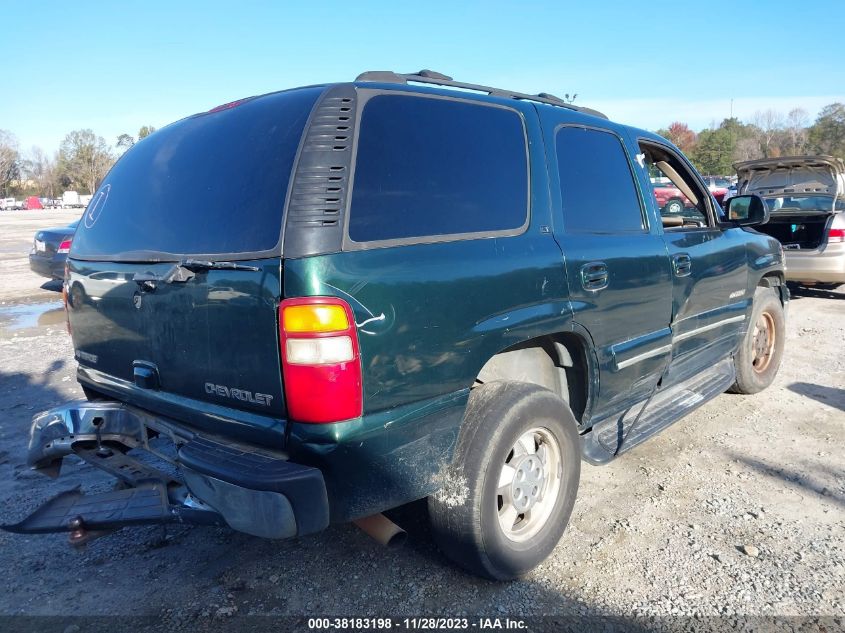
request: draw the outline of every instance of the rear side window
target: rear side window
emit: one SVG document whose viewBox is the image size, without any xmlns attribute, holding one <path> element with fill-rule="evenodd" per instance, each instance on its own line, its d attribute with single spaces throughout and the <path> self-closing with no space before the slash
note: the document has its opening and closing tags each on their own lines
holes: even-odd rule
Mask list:
<svg viewBox="0 0 845 633">
<path fill-rule="evenodd" d="M 563 127 L 557 132 L 556 143 L 565 231 L 569 233 L 589 232 L 596 233 L 642 232 L 644 227 L 641 203 L 627 156 L 618 137 L 609 132 L 577 127 Z"/>
<path fill-rule="evenodd" d="M 72 257 L 84 259 L 154 259 L 176 255 L 246 254 L 272 250 L 278 245 L 288 182 L 302 133 L 310 112 L 323 88 L 310 88 L 277 93 L 253 99 L 217 111 L 189 117 L 160 130 L 132 147 L 114 166 L 84 214 L 72 248 Z"/>
<path fill-rule="evenodd" d="M 349 239 L 356 242 L 421 239 L 484 232 L 516 231 L 526 224 L 528 209 L 528 171 L 526 137 L 520 114 L 508 108 L 480 105 L 449 99 L 427 98 L 398 95 L 378 95 L 369 100 L 362 113 L 348 228 Z"/>
</svg>

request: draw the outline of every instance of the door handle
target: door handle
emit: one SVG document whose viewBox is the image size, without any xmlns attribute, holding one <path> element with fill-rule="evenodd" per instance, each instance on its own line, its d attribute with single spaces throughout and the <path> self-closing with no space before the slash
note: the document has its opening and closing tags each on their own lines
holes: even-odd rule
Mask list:
<svg viewBox="0 0 845 633">
<path fill-rule="evenodd" d="M 580 275 L 582 287 L 586 290 L 591 291 L 598 291 L 607 287 L 609 282 L 608 270 L 607 265 L 603 262 L 591 262 L 581 266 Z"/>
<path fill-rule="evenodd" d="M 687 254 L 677 254 L 672 257 L 673 270 L 676 277 L 684 277 L 690 275 L 692 264 L 691 257 Z"/>
</svg>

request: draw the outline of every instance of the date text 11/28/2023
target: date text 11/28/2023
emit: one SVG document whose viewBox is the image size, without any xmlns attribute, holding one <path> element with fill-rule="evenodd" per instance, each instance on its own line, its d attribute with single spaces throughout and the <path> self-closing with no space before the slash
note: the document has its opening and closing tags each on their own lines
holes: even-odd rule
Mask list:
<svg viewBox="0 0 845 633">
<path fill-rule="evenodd" d="M 307 625 L 309 630 L 384 630 L 397 629 L 437 631 L 444 630 L 527 630 L 526 622 L 520 619 L 489 617 L 468 618 L 464 617 L 419 617 L 401 618 L 379 617 L 338 617 L 334 618 L 308 618 Z"/>
</svg>

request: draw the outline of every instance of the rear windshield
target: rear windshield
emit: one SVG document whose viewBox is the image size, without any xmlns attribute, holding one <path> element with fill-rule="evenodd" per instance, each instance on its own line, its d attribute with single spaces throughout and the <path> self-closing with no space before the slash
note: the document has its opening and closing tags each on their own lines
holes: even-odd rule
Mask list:
<svg viewBox="0 0 845 633">
<path fill-rule="evenodd" d="M 279 243 L 284 202 L 296 152 L 307 118 L 323 88 L 307 88 L 271 94 L 184 119 L 158 131 L 132 147 L 109 173 L 84 214 L 72 246 L 72 257 L 83 259 L 157 260 L 187 255 L 251 255 L 275 249 Z"/>
</svg>

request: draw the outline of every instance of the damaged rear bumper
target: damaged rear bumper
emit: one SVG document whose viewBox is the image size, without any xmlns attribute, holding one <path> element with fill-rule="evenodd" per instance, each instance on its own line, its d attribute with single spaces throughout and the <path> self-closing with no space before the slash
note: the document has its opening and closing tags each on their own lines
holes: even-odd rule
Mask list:
<svg viewBox="0 0 845 633">
<path fill-rule="evenodd" d="M 73 454 L 118 479 L 124 488 L 89 497 L 74 489 L 57 495 L 21 522 L 1 526 L 6 530 L 19 533 L 70 532 L 77 535 L 136 525 L 174 522 L 227 525 L 239 531 L 267 538 L 289 538 L 323 530 L 329 523 L 329 507 L 323 475 L 318 469 L 288 461 L 286 454 L 200 435 L 166 419 L 118 402 L 82 402 L 70 403 L 37 415 L 33 420 L 28 451 L 28 465 L 51 476 L 59 476 L 63 458 Z"/>
</svg>

